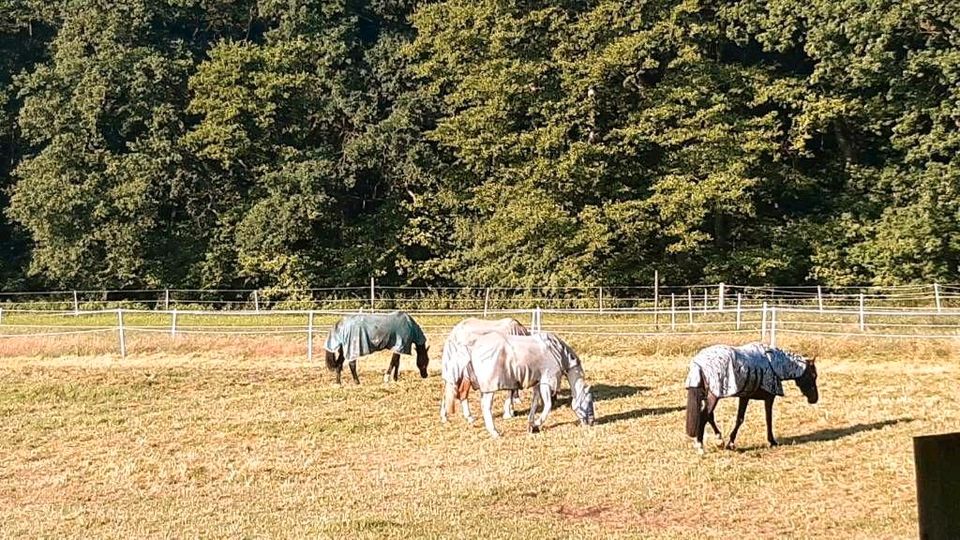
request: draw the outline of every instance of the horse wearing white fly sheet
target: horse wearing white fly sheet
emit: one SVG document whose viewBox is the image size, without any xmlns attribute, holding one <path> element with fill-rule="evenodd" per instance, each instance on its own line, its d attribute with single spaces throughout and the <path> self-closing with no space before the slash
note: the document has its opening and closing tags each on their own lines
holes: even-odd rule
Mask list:
<svg viewBox="0 0 960 540">
<path fill-rule="evenodd" d="M 507 336 L 497 333 L 489 333 L 476 338 L 470 350 L 470 362 L 467 367 L 467 372 L 473 385 L 482 392 L 481 407 L 486 428 L 492 437 L 500 437 L 493 424 L 492 403 L 494 392 L 501 390 L 517 390 L 536 386 L 538 391 L 532 393 L 528 425 L 530 432 L 539 432 L 552 408 L 552 396 L 559 389 L 561 377 L 566 375 L 572 392 L 571 406 L 583 425 L 592 425 L 594 421 L 593 397 L 589 387 L 584 383 L 582 366 L 578 356 L 566 343 L 552 333 L 545 332 L 532 336 Z M 542 401 L 543 412 L 537 418 L 536 411 Z"/>
<path fill-rule="evenodd" d="M 461 392 L 458 388 L 464 380 L 466 366 L 470 361 L 470 350 L 476 338 L 482 335 L 493 332 L 505 335 L 530 335 L 530 331 L 514 318 L 506 318 L 495 320 L 468 318 L 458 323 L 451 331 L 445 343 L 442 358 L 442 376 L 444 387 L 440 411 L 441 421 L 447 422 L 448 414 L 452 412 L 455 400 L 459 400 L 464 418 L 470 423 L 476 421 L 470 411 L 467 395 L 468 386 Z M 511 397 L 504 402 L 504 418 L 513 417 Z"/>
</svg>

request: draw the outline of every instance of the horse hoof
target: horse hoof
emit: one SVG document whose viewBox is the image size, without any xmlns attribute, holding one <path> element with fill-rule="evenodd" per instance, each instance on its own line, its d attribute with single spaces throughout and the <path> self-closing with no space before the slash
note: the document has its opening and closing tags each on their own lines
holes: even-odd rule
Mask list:
<svg viewBox="0 0 960 540">
<path fill-rule="evenodd" d="M 698 455 L 702 456 L 705 455 L 705 452 L 703 447 L 698 447 L 697 450 Z"/>
<path fill-rule="evenodd" d="M 512 413 L 504 412 L 502 416 L 505 419 L 509 419 L 514 418 L 514 414 Z"/>
<path fill-rule="evenodd" d="M 769 441 L 770 447 L 775 447 L 779 446 L 779 443 L 777 441 L 773 440 L 774 441 Z"/>
<path fill-rule="evenodd" d="M 736 445 L 732 442 L 728 442 L 724 447 L 725 449 L 730 450 L 736 450 Z"/>
<path fill-rule="evenodd" d="M 726 443 L 722 438 L 718 438 L 717 437 L 716 442 L 717 447 L 722 448 L 726 447 Z"/>
<path fill-rule="evenodd" d="M 528 427 L 528 432 L 532 434 L 540 433 L 541 431 L 541 426 L 532 425 Z"/>
</svg>

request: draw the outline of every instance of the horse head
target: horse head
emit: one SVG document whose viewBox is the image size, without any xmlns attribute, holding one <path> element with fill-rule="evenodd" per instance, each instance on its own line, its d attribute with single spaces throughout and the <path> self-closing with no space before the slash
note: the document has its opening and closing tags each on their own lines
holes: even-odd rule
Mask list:
<svg viewBox="0 0 960 540">
<path fill-rule="evenodd" d="M 590 387 L 585 384 L 573 398 L 571 405 L 582 425 L 588 426 L 592 426 L 595 421 L 594 398 Z"/>
<path fill-rule="evenodd" d="M 429 346 L 425 345 L 416 345 L 417 356 L 416 363 L 422 378 L 427 378 L 428 374 L 427 371 L 427 367 L 429 363 L 429 359 L 428 354 Z"/>
<path fill-rule="evenodd" d="M 806 361 L 806 367 L 800 377 L 796 379 L 796 383 L 799 388 L 810 404 L 816 404 L 819 399 L 819 393 L 817 385 L 817 372 L 815 363 L 816 357 Z"/>
</svg>

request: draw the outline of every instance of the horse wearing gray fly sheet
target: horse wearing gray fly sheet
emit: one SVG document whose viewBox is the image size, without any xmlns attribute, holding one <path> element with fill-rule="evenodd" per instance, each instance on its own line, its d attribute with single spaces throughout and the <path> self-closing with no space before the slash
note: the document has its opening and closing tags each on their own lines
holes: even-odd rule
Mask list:
<svg viewBox="0 0 960 540">
<path fill-rule="evenodd" d="M 444 387 L 440 410 L 441 422 L 447 422 L 448 414 L 452 413 L 455 401 L 459 400 L 462 412 L 468 423 L 476 421 L 472 415 L 467 401 L 469 385 L 463 385 L 466 366 L 470 360 L 470 349 L 477 337 L 492 332 L 507 335 L 530 335 L 529 330 L 514 318 L 506 318 L 491 320 L 468 318 L 458 323 L 451 331 L 444 345 L 441 374 L 444 382 Z M 513 417 L 511 396 L 504 403 L 504 418 Z"/>
<path fill-rule="evenodd" d="M 552 407 L 552 396 L 559 388 L 562 375 L 567 377 L 572 393 L 571 406 L 583 425 L 592 425 L 595 418 L 592 393 L 584 381 L 582 365 L 578 356 L 566 343 L 554 334 L 546 332 L 531 336 L 507 336 L 496 333 L 485 334 L 476 338 L 470 350 L 471 359 L 467 367 L 467 372 L 474 387 L 482 392 L 481 407 L 486 428 L 493 438 L 500 437 L 493 424 L 492 409 L 493 393 L 500 390 L 517 390 L 536 386 L 538 391 L 532 392 L 530 412 L 528 418 L 528 427 L 531 432 L 540 431 Z M 542 401 L 543 412 L 537 417 L 536 412 Z"/>
<path fill-rule="evenodd" d="M 816 404 L 819 398 L 815 360 L 777 348 L 770 348 L 760 343 L 752 343 L 737 347 L 720 345 L 708 347 L 702 350 L 691 360 L 685 384 L 688 393 L 686 434 L 695 439 L 694 447 L 702 454 L 705 425 L 710 424 L 716 434 L 719 444 L 733 450 L 738 432 L 743 423 L 749 400 L 764 400 L 767 429 L 767 439 L 772 447 L 778 444 L 773 433 L 773 404 L 776 397 L 784 395 L 782 380 L 794 380 L 809 403 Z M 725 444 L 714 417 L 715 408 L 720 398 L 739 397 L 737 420 L 728 440 Z"/>
</svg>

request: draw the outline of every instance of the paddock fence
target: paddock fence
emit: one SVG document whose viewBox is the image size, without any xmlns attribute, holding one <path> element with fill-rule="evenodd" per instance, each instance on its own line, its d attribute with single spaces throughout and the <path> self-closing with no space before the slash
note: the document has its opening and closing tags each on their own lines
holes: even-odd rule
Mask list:
<svg viewBox="0 0 960 540">
<path fill-rule="evenodd" d="M 831 338 L 861 340 L 945 340 L 960 344 L 960 285 L 848 288 L 799 287 L 771 288 L 723 285 L 517 289 L 495 288 L 419 288 L 371 287 L 289 290 L 219 290 L 67 291 L 32 293 L 0 293 L 0 354 L 29 354 L 33 348 L 40 354 L 55 347 L 125 356 L 132 352 L 162 350 L 191 342 L 200 349 L 217 340 L 220 345 L 256 346 L 257 341 L 281 343 L 286 354 L 299 350 L 309 362 L 314 360 L 330 325 L 343 314 L 406 310 L 418 320 L 431 342 L 441 343 L 455 323 L 465 317 L 515 317 L 535 331 L 551 331 L 571 340 L 596 339 L 637 340 L 673 337 L 745 341 L 753 338 L 775 345 L 784 338 Z"/>
</svg>

